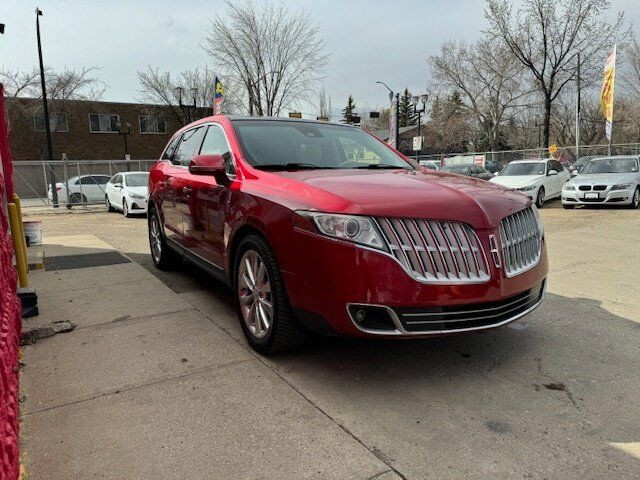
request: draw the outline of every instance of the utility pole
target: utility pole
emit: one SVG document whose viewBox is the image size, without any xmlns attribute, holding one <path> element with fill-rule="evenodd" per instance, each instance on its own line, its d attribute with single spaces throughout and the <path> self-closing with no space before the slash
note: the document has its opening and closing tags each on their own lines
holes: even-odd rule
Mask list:
<svg viewBox="0 0 640 480">
<path fill-rule="evenodd" d="M 47 147 L 47 159 L 50 163 L 53 159 L 53 151 L 50 124 L 48 105 L 46 93 L 46 89 L 41 42 L 39 22 L 39 17 L 42 16 L 42 11 L 38 8 L 36 8 L 36 18 L 37 40 L 42 91 L 44 119 L 45 124 Z M 51 167 L 50 176 L 50 181 L 52 196 L 53 207 L 56 208 L 59 206 L 56 185 L 56 178 L 54 169 Z"/>
<path fill-rule="evenodd" d="M 581 67 L 580 55 L 578 52 L 577 59 L 577 74 L 576 83 L 577 93 L 576 116 L 576 159 L 580 158 L 580 141 L 581 119 L 580 117 L 581 113 L 581 84 L 580 86 L 581 77 L 580 79 L 581 71 L 580 73 Z"/>
</svg>

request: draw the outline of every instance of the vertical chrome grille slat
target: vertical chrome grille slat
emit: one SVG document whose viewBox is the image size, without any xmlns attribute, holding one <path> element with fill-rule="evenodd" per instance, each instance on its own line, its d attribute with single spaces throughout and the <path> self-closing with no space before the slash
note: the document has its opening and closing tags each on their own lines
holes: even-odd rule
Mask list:
<svg viewBox="0 0 640 480">
<path fill-rule="evenodd" d="M 423 281 L 437 283 L 479 283 L 487 281 L 490 277 L 490 271 L 482 244 L 474 230 L 468 225 L 460 222 L 425 220 L 420 219 L 376 218 L 376 223 L 380 230 L 392 256 L 414 277 Z"/>
<path fill-rule="evenodd" d="M 503 264 L 506 277 L 512 277 L 529 269 L 539 261 L 541 253 L 541 234 L 533 211 L 530 207 L 515 213 L 503 219 L 500 224 L 499 231 Z"/>
</svg>

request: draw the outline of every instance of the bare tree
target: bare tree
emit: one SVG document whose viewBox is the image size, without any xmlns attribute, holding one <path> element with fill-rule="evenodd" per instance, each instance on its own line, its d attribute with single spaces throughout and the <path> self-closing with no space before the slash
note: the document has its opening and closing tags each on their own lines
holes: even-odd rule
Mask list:
<svg viewBox="0 0 640 480">
<path fill-rule="evenodd" d="M 190 106 L 195 103 L 195 107 L 206 108 L 211 108 L 213 99 L 216 73 L 206 67 L 183 71 L 173 79 L 169 71 L 164 71 L 148 66 L 147 70 L 137 72 L 140 85 L 139 90 L 142 100 L 152 103 L 172 107 L 171 111 L 178 122 L 185 124 L 190 120 L 186 113 L 187 109 L 180 109 L 180 103 Z M 233 84 L 229 84 L 226 78 L 220 78 L 225 88 L 225 93 L 223 101 L 223 113 L 235 113 L 240 111 L 242 107 L 241 100 L 237 94 L 238 90 Z"/>
<path fill-rule="evenodd" d="M 104 93 L 105 84 L 93 76 L 100 68 L 95 67 L 85 67 L 79 70 L 65 69 L 59 72 L 50 67 L 46 67 L 44 72 L 48 98 L 51 102 L 70 100 L 99 100 Z M 41 98 L 41 84 L 39 70 L 35 68 L 31 71 L 11 70 L 4 69 L 0 71 L 0 79 L 4 84 L 8 96 L 19 97 Z"/>
<path fill-rule="evenodd" d="M 283 108 L 289 108 L 297 105 L 303 100 L 308 100 L 314 86 L 322 77 L 328 58 L 323 52 L 325 43 L 319 37 L 319 29 L 307 12 L 291 13 L 283 3 L 262 3 L 259 7 L 250 0 L 240 0 L 235 2 L 227 1 L 228 15 L 224 17 L 217 15 L 213 18 L 203 48 L 227 76 L 242 84 L 246 90 L 250 114 L 274 116 L 279 115 Z"/>
<path fill-rule="evenodd" d="M 318 101 L 319 117 L 330 119 L 332 111 L 332 102 L 331 97 L 327 95 L 325 87 L 323 86 L 318 93 Z"/>
<path fill-rule="evenodd" d="M 626 64 L 621 76 L 622 82 L 628 89 L 631 94 L 640 99 L 640 43 L 637 38 L 633 38 L 629 43 L 624 50 L 626 58 Z"/>
<path fill-rule="evenodd" d="M 491 149 L 495 150 L 499 148 L 500 130 L 510 110 L 522 105 L 534 90 L 523 78 L 524 68 L 507 47 L 493 40 L 482 39 L 472 46 L 462 42 L 448 41 L 443 44 L 439 53 L 429 57 L 428 61 L 431 67 L 434 81 L 450 92 L 457 91 L 461 93 L 464 107 L 475 117 Z"/>
<path fill-rule="evenodd" d="M 578 54 L 583 66 L 582 71 L 586 74 L 582 82 L 587 84 L 599 77 L 606 51 L 611 48 L 614 42 L 620 41 L 629 34 L 629 29 L 625 28 L 623 13 L 619 13 L 613 23 L 609 23 L 604 19 L 610 7 L 610 0 L 528 0 L 514 13 L 511 0 L 488 0 L 485 15 L 489 22 L 488 35 L 501 40 L 532 75 L 543 102 L 544 117 L 543 122 L 543 137 L 545 144 L 549 144 L 551 115 L 553 103 L 564 89 L 576 76 Z"/>
</svg>

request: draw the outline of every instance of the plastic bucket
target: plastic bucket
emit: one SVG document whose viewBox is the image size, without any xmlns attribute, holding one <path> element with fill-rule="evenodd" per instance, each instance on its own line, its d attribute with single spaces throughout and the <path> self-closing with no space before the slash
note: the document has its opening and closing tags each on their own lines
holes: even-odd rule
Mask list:
<svg viewBox="0 0 640 480">
<path fill-rule="evenodd" d="M 28 246 L 41 245 L 42 243 L 42 239 L 43 229 L 41 221 L 24 221 L 23 224 L 24 231 L 27 243 Z"/>
</svg>

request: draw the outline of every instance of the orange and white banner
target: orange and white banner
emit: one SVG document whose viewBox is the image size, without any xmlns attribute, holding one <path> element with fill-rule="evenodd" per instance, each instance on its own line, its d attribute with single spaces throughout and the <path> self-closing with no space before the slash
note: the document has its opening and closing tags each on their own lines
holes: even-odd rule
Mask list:
<svg viewBox="0 0 640 480">
<path fill-rule="evenodd" d="M 604 79 L 601 94 L 601 103 L 602 109 L 606 122 L 606 135 L 608 140 L 611 141 L 611 135 L 613 118 L 614 96 L 615 73 L 616 61 L 616 44 L 607 58 L 605 63 L 604 72 Z"/>
</svg>

